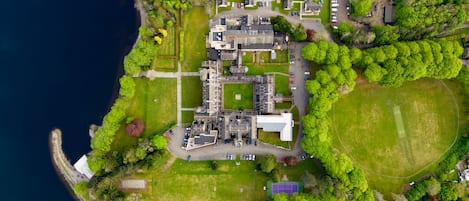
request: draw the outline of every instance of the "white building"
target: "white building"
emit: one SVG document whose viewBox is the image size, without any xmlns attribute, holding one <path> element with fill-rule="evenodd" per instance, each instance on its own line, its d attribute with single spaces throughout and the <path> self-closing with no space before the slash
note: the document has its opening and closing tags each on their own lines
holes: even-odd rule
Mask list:
<svg viewBox="0 0 469 201">
<path fill-rule="evenodd" d="M 90 169 L 87 162 L 87 157 L 88 156 L 84 155 L 74 164 L 74 168 L 79 172 L 84 175 L 89 179 L 91 179 L 94 175 L 95 173 L 92 171 Z"/>
<path fill-rule="evenodd" d="M 294 123 L 292 119 L 292 113 L 283 113 L 280 115 L 257 115 L 257 128 L 262 128 L 264 131 L 269 132 L 280 132 L 280 140 L 283 141 L 292 141 L 292 128 L 294 125 Z"/>
</svg>

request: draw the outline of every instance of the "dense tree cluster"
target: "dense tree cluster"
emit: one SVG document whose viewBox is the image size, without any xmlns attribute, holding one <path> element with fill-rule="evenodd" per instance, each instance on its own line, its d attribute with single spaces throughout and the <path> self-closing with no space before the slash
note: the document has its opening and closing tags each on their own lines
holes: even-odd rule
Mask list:
<svg viewBox="0 0 469 201">
<path fill-rule="evenodd" d="M 292 33 L 293 27 L 288 21 L 285 17 L 278 15 L 280 16 L 275 16 L 270 18 L 272 26 L 273 26 L 273 30 L 279 32 L 290 34 Z"/>
<path fill-rule="evenodd" d="M 398 28 L 394 26 L 388 25 L 384 25 L 382 26 L 377 26 L 373 27 L 373 32 L 375 33 L 376 37 L 374 42 L 378 45 L 386 45 L 391 44 L 398 41 L 400 37 L 399 33 L 398 32 Z"/>
<path fill-rule="evenodd" d="M 463 23 L 465 22 L 467 15 L 461 0 L 452 1 L 434 0 L 420 0 L 416 1 L 402 0 L 398 0 L 396 10 L 396 25 L 398 26 L 401 37 L 406 40 L 419 39 L 432 37 L 445 32 L 452 31 L 459 27 Z"/>
<path fill-rule="evenodd" d="M 331 182 L 331 188 L 326 189 L 318 195 L 323 200 L 333 199 L 336 200 L 350 199 L 359 200 L 373 200 L 373 194 L 369 188 L 363 171 L 355 167 L 349 157 L 344 154 L 336 153 L 332 148 L 332 144 L 329 129 L 331 122 L 327 114 L 331 109 L 333 104 L 338 100 L 340 93 L 345 93 L 353 90 L 357 76 L 356 72 L 352 68 L 352 61 L 357 61 L 360 56 L 360 50 L 356 49 L 350 49 L 345 46 L 339 46 L 333 43 L 321 41 L 318 43 L 311 43 L 305 46 L 302 51 L 302 56 L 306 59 L 318 64 L 324 64 L 323 69 L 316 72 L 315 79 L 307 81 L 306 88 L 312 95 L 310 102 L 311 109 L 309 114 L 303 117 L 304 131 L 305 135 L 302 141 L 302 146 L 304 150 L 320 160 L 323 164 L 328 173 L 337 182 Z"/>
<path fill-rule="evenodd" d="M 399 42 L 392 45 L 382 46 L 365 50 L 358 65 L 366 69 L 364 73 L 369 82 L 378 82 L 384 86 L 391 86 L 396 87 L 401 85 L 405 81 L 411 81 L 426 77 L 440 79 L 446 79 L 453 78 L 457 76 L 462 66 L 462 62 L 459 58 L 463 50 L 459 42 L 455 41 L 443 40 L 430 41 L 425 40 L 413 42 Z"/>
<path fill-rule="evenodd" d="M 156 54 L 156 46 L 155 42 L 151 41 L 142 40 L 138 40 L 134 47 L 129 53 L 128 55 L 124 57 L 124 68 L 127 74 L 133 75 L 139 72 L 144 68 L 150 66 L 151 63 L 153 59 Z"/>
<path fill-rule="evenodd" d="M 176 19 L 178 10 L 186 10 L 192 7 L 192 1 L 188 0 L 144 0 L 143 3 L 144 7 L 148 14 L 148 21 L 151 27 L 153 27 L 155 30 L 159 28 L 168 27 L 172 26 Z"/>
<path fill-rule="evenodd" d="M 273 30 L 277 32 L 281 32 L 287 34 L 292 37 L 293 41 L 304 41 L 308 38 L 308 34 L 305 29 L 302 23 L 297 24 L 296 26 L 291 24 L 284 16 L 273 16 L 275 17 L 271 17 L 271 21 L 273 28 Z M 310 33 L 309 38 L 312 40 L 314 34 Z"/>
</svg>

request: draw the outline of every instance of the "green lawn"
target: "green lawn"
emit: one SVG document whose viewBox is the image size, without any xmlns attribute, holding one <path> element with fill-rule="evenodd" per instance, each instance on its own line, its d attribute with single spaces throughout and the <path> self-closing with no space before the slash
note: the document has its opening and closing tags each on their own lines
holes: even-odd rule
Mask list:
<svg viewBox="0 0 469 201">
<path fill-rule="evenodd" d="M 135 78 L 136 88 L 135 95 L 127 111 L 128 116 L 142 119 L 145 124 L 144 136 L 148 136 L 157 133 L 162 133 L 170 125 L 176 123 L 176 79 L 166 78 L 157 78 L 152 81 L 145 78 Z M 136 138 L 128 137 L 125 129 L 125 125 L 123 124 L 117 133 L 114 141 L 113 148 L 118 149 L 134 144 L 137 140 Z"/>
<path fill-rule="evenodd" d="M 253 53 L 251 52 L 244 52 L 242 58 L 243 63 L 253 63 Z"/>
<path fill-rule="evenodd" d="M 258 155 L 255 161 L 241 161 L 239 166 L 235 165 L 235 161 L 231 161 L 225 160 L 221 161 L 217 161 L 218 169 L 214 170 L 210 169 L 210 161 L 195 161 L 187 162 L 186 160 L 176 159 L 172 165 L 167 169 L 161 166 L 152 170 L 139 174 L 135 175 L 136 178 L 140 178 L 151 179 L 148 190 L 141 193 L 152 201 L 183 200 L 199 200 L 222 201 L 237 201 L 241 200 L 258 201 L 266 200 L 266 193 L 263 189 L 270 177 L 263 172 L 254 170 L 257 162 L 263 157 Z M 296 167 L 287 167 L 277 163 L 277 167 L 281 175 L 285 174 L 290 181 L 298 181 L 303 173 L 306 171 L 319 176 L 324 174 L 323 170 L 312 160 L 309 159 L 299 162 Z"/>
<path fill-rule="evenodd" d="M 329 0 L 324 0 L 324 3 L 322 7 L 319 15 L 321 20 L 321 23 L 324 25 L 329 23 L 330 21 L 330 8 L 331 4 L 330 6 L 331 1 Z"/>
<path fill-rule="evenodd" d="M 281 64 L 247 64 L 245 65 L 249 67 L 247 74 L 250 75 L 262 75 L 266 72 L 279 72 L 288 74 L 289 67 L 286 63 L 285 65 Z"/>
<path fill-rule="evenodd" d="M 174 57 L 173 59 L 170 58 L 164 58 L 158 57 L 152 61 L 151 69 L 159 71 L 176 71 L 177 67 L 177 63 Z"/>
<path fill-rule="evenodd" d="M 280 75 L 275 75 L 275 93 L 279 93 L 284 95 L 287 96 L 291 95 L 291 91 L 289 85 L 289 78 L 288 76 Z"/>
<path fill-rule="evenodd" d="M 174 56 L 176 53 L 176 32 L 174 27 L 170 27 L 172 28 L 167 29 L 168 33 L 167 37 L 163 38 L 162 37 L 163 41 L 162 44 L 157 47 L 157 51 L 159 56 L 165 55 L 166 56 Z"/>
<path fill-rule="evenodd" d="M 196 76 L 185 76 L 187 77 L 182 77 L 182 107 L 185 108 L 192 108 L 203 105 L 202 104 L 202 84 L 200 80 L 200 77 Z"/>
<path fill-rule="evenodd" d="M 253 109 L 253 91 L 254 91 L 252 83 L 227 83 L 223 85 L 224 94 L 224 109 L 232 109 L 236 110 L 241 109 Z M 240 100 L 236 100 L 236 96 L 237 94 L 241 95 L 241 99 Z"/>
<path fill-rule="evenodd" d="M 296 138 L 297 140 L 299 126 L 298 125 L 294 125 L 296 126 L 293 129 L 293 133 L 292 140 L 291 142 L 283 141 L 280 140 L 280 133 L 278 132 L 266 132 L 261 129 L 258 129 L 258 138 L 260 141 L 275 145 L 283 147 L 289 149 L 291 145 L 291 149 L 293 149 L 295 146 Z"/>
<path fill-rule="evenodd" d="M 292 103 L 290 102 L 284 102 L 280 103 L 276 103 L 275 106 L 276 109 L 290 109 L 292 105 Z"/>
<path fill-rule="evenodd" d="M 194 7 L 184 14 L 184 29 L 185 33 L 184 42 L 184 51 L 185 59 L 182 63 L 182 70 L 185 72 L 197 72 L 202 62 L 207 59 L 205 41 L 205 36 L 208 32 L 208 16 L 205 11 L 204 7 Z"/>
<path fill-rule="evenodd" d="M 192 111 L 182 111 L 182 123 L 191 123 L 193 121 L 194 117 L 194 112 Z"/>
<path fill-rule="evenodd" d="M 333 143 L 335 147 L 349 155 L 357 166 L 365 170 L 370 186 L 382 192 L 388 193 L 392 192 L 397 193 L 403 185 L 428 172 L 452 144 L 457 136 L 458 116 L 456 107 L 460 101 L 456 96 L 455 103 L 451 94 L 440 81 L 431 79 L 423 79 L 418 81 L 408 82 L 399 88 L 385 88 L 374 84 L 370 84 L 365 81 L 360 81 L 355 90 L 341 98 L 335 105 L 331 115 L 333 120 L 331 132 L 333 133 Z M 405 132 L 405 136 L 398 137 L 396 122 L 393 112 L 393 106 L 400 106 Z"/>
</svg>

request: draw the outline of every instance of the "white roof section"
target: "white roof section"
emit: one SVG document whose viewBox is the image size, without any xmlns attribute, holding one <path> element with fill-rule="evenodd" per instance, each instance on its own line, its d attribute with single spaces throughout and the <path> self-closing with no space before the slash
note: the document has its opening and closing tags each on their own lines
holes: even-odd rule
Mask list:
<svg viewBox="0 0 469 201">
<path fill-rule="evenodd" d="M 88 156 L 84 155 L 74 164 L 74 168 L 79 172 L 84 175 L 89 179 L 91 179 L 94 175 L 95 173 L 91 171 L 88 165 L 87 161 L 87 157 Z"/>
<path fill-rule="evenodd" d="M 280 132 L 280 140 L 283 141 L 292 141 L 292 128 L 294 124 L 293 125 L 292 117 L 292 113 L 283 113 L 280 115 L 257 115 L 257 128 L 262 128 L 264 131 L 269 132 Z"/>
</svg>

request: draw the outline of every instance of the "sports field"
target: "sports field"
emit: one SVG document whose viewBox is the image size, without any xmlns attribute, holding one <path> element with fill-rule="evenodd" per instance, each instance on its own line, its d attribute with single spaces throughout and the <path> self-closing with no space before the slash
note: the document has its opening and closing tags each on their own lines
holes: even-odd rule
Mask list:
<svg viewBox="0 0 469 201">
<path fill-rule="evenodd" d="M 435 164 L 454 142 L 457 136 L 458 124 L 458 115 L 457 102 L 451 91 L 441 81 L 430 79 L 424 79 L 419 81 L 409 82 L 398 88 L 387 88 L 361 81 L 353 92 L 340 98 L 335 105 L 331 115 L 333 121 L 332 128 L 334 146 L 349 155 L 358 167 L 362 168 L 366 171 L 370 186 L 384 192 L 398 192 L 402 185 L 423 174 Z"/>
</svg>

